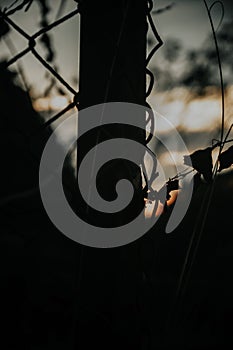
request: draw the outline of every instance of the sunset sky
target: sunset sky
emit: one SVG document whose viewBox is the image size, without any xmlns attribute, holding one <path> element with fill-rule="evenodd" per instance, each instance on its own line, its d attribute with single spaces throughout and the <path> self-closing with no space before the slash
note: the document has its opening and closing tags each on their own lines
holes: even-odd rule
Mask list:
<svg viewBox="0 0 233 350">
<path fill-rule="evenodd" d="M 159 113 L 166 117 L 182 133 L 193 132 L 192 136 L 187 141 L 187 145 L 192 152 L 197 146 L 205 147 L 210 144 L 213 137 L 217 137 L 216 129 L 221 123 L 221 100 L 219 91 L 212 89 L 207 96 L 201 97 L 193 96 L 192 91 L 188 91 L 183 88 L 173 78 L 173 88 L 166 91 L 158 91 L 156 85 L 148 100 L 153 108 Z M 163 67 L 163 54 L 169 45 L 170 39 L 177 39 L 182 46 L 182 51 L 192 50 L 203 51 L 203 46 L 211 32 L 211 28 L 203 0 L 156 0 L 154 4 L 154 10 L 173 4 L 171 8 L 158 15 L 153 15 L 155 24 L 164 44 L 156 54 L 149 65 L 153 67 Z M 58 68 L 60 73 L 76 91 L 78 87 L 79 53 L 79 16 L 76 16 L 51 31 L 51 37 L 55 51 L 55 58 L 54 63 Z M 44 90 L 48 85 L 48 81 L 44 67 L 29 53 L 19 61 L 27 80 L 32 89 L 32 94 L 36 99 L 33 105 L 39 110 L 45 110 L 49 109 L 54 112 L 64 107 L 71 97 L 69 93 L 62 97 L 54 91 L 51 97 L 42 98 Z M 39 29 L 40 15 L 38 4 L 35 0 L 27 13 L 20 11 L 13 15 L 12 19 L 31 35 Z M 12 29 L 9 36 L 14 45 L 17 52 L 27 47 L 27 41 Z M 233 90 L 230 86 L 226 91 L 226 127 L 232 122 L 232 111 L 230 107 L 232 103 Z M 222 25 L 233 18 L 233 6 L 231 0 L 223 0 L 225 12 Z M 1 40 L 0 45 L 0 58 L 11 58 L 10 54 L 5 41 Z M 65 0 L 62 14 L 66 14 L 76 8 L 76 3 L 72 0 Z M 54 21 L 61 1 L 52 1 L 53 7 L 49 14 L 49 21 Z M 217 28 L 221 15 L 221 7 L 217 5 L 212 12 L 214 24 Z M 157 133 L 169 133 L 170 129 L 161 125 L 157 119 Z M 12 2 L 8 0 L 0 0 L 1 7 L 9 6 Z M 177 69 L 181 69 L 183 64 L 187 63 L 184 57 Z M 167 154 L 163 153 L 164 161 L 170 163 Z M 152 147 L 156 148 L 156 140 L 152 142 Z M 216 86 L 220 86 L 217 74 Z M 17 65 L 15 64 L 10 68 L 17 69 Z M 159 77 L 156 82 L 159 87 L 160 82 Z M 96 59 L 93 54 L 93 64 Z M 43 47 L 39 50 L 43 54 Z M 212 1 L 207 1 L 210 6 Z"/>
<path fill-rule="evenodd" d="M 233 339 L 232 323 L 233 313 L 233 243 L 232 226 L 233 204 L 233 0 L 0 0 L 0 143 L 1 147 L 0 200 L 1 317 L 3 321 L 1 343 L 8 345 L 1 350 L 67 350 L 71 349 L 132 350 L 158 349 L 201 350 L 228 349 Z M 158 43 L 157 31 L 163 42 L 146 67 L 151 51 Z M 10 16 L 7 11 L 21 5 L 25 7 Z M 213 32 L 208 10 L 212 5 Z M 76 7 L 80 1 L 83 11 L 80 16 Z M 154 5 L 149 16 L 146 5 L 152 5 Z M 67 18 L 74 10 L 75 16 Z M 102 101 L 118 101 L 98 104 Z"/>
<path fill-rule="evenodd" d="M 203 0 L 158 0 L 154 2 L 154 10 L 173 4 L 171 9 L 158 15 L 154 15 L 155 24 L 161 37 L 164 41 L 164 45 L 154 57 L 151 64 L 157 62 L 166 48 L 167 39 L 172 38 L 178 39 L 183 44 L 185 48 L 194 49 L 202 49 L 203 44 L 211 30 Z M 79 16 L 74 17 L 51 31 L 51 36 L 56 55 L 54 63 L 58 66 L 61 75 L 76 87 L 75 79 L 78 80 L 78 73 L 79 63 L 78 59 L 79 39 Z M 34 88 L 36 95 L 41 93 L 46 85 L 46 80 L 44 74 L 44 69 L 29 53 L 19 62 L 23 65 L 27 79 Z M 40 16 L 38 4 L 34 1 L 28 12 L 19 11 L 11 17 L 27 32 L 31 34 L 35 32 L 39 27 Z M 24 49 L 27 45 L 27 41 L 12 29 L 10 36 L 17 51 Z M 233 17 L 233 9 L 231 0 L 224 0 L 225 13 L 223 23 Z M 62 14 L 66 14 L 76 8 L 76 3 L 72 0 L 65 0 Z M 60 1 L 53 1 L 54 8 L 50 8 L 49 19 L 51 22 L 55 19 L 57 11 L 59 7 Z M 214 23 L 218 23 L 221 13 L 220 8 L 218 5 L 212 11 Z M 9 51 L 4 42 L 1 42 L 1 57 L 10 57 Z M 12 0 L 0 0 L 0 6 L 3 8 L 12 3 Z M 213 2 L 208 1 L 209 5 Z"/>
</svg>

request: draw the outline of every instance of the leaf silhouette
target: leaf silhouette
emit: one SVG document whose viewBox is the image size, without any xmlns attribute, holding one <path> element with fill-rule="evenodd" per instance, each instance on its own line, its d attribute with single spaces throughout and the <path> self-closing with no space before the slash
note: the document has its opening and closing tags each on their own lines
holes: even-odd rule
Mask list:
<svg viewBox="0 0 233 350">
<path fill-rule="evenodd" d="M 233 164 L 233 146 L 232 146 L 229 148 L 224 152 L 220 154 L 219 159 L 220 164 L 219 171 L 219 172 L 223 169 L 225 169 L 229 167 Z"/>
<path fill-rule="evenodd" d="M 213 148 L 209 147 L 208 148 L 199 150 L 196 151 L 189 156 L 184 156 L 184 164 L 190 166 L 191 166 L 201 174 L 202 174 L 205 181 L 207 182 L 211 182 L 212 178 L 212 169 L 213 165 L 212 158 L 212 149 Z"/>
<path fill-rule="evenodd" d="M 171 180 L 167 181 L 166 185 L 167 187 L 166 186 L 167 190 L 167 194 L 166 196 L 167 200 L 170 199 L 171 195 L 170 197 L 170 192 L 175 191 L 173 190 L 178 190 L 179 188 L 179 180 L 175 179 L 176 180 Z"/>
</svg>

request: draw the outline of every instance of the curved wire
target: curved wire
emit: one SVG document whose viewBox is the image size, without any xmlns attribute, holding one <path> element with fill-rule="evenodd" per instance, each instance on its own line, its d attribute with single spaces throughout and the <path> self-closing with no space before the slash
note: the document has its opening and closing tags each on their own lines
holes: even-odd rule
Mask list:
<svg viewBox="0 0 233 350">
<path fill-rule="evenodd" d="M 148 65 L 150 61 L 156 52 L 163 44 L 163 42 L 156 28 L 153 20 L 151 15 L 151 11 L 153 7 L 153 3 L 152 1 L 148 1 L 148 5 L 149 4 L 147 17 L 152 31 L 157 41 L 157 43 L 152 49 L 148 55 L 147 59 L 146 60 L 146 65 Z M 151 4 L 152 2 L 152 6 Z"/>
<path fill-rule="evenodd" d="M 181 302 L 187 288 L 191 275 L 192 270 L 197 254 L 201 239 L 203 233 L 213 194 L 216 181 L 216 177 L 218 169 L 218 159 L 224 145 L 227 141 L 227 139 L 233 126 L 232 124 L 225 137 L 223 141 L 224 127 L 224 89 L 222 69 L 220 55 L 216 33 L 211 15 L 211 11 L 217 3 L 223 5 L 220 1 L 215 1 L 209 8 L 206 1 L 207 0 L 203 0 L 206 8 L 211 26 L 217 54 L 219 70 L 221 87 L 222 112 L 221 121 L 221 137 L 219 142 L 218 139 L 216 144 L 212 146 L 212 150 L 219 145 L 219 154 L 215 163 L 212 174 L 212 181 L 210 185 L 204 195 L 194 229 L 193 230 L 191 237 L 185 257 L 178 283 L 176 291 L 174 306 L 175 308 L 178 307 L 180 302 Z"/>
<path fill-rule="evenodd" d="M 146 101 L 146 106 L 148 107 L 147 111 L 149 115 L 146 121 L 146 125 L 151 124 L 150 129 L 149 135 L 148 136 L 146 140 L 145 141 L 146 146 L 152 139 L 154 135 L 155 122 L 154 119 L 154 113 L 152 109 L 148 103 Z"/>
<path fill-rule="evenodd" d="M 225 116 L 224 96 L 224 87 L 223 78 L 222 67 L 221 62 L 220 55 L 217 38 L 216 33 L 213 22 L 211 14 L 211 10 L 215 4 L 216 5 L 218 3 L 222 3 L 219 1 L 217 1 L 213 3 L 210 7 L 210 9 L 208 6 L 206 0 L 203 0 L 206 8 L 210 23 L 212 31 L 214 41 L 215 45 L 218 62 L 219 72 L 220 77 L 221 93 L 222 108 L 221 125 L 221 134 L 220 138 L 221 142 L 221 144 L 223 140 Z M 222 149 L 220 148 L 219 154 L 220 154 Z"/>
<path fill-rule="evenodd" d="M 154 80 L 154 75 L 147 67 L 150 61 L 158 49 L 163 45 L 163 41 L 159 35 L 152 18 L 151 13 L 153 9 L 153 2 L 152 0 L 148 0 L 147 2 L 148 6 L 147 18 L 150 26 L 155 38 L 158 42 L 153 48 L 150 52 L 146 59 L 146 73 L 150 78 L 149 86 L 148 87 L 146 93 L 146 98 L 149 97 L 153 89 L 155 78 Z M 147 144 L 152 140 L 154 132 L 154 114 L 152 109 L 150 105 L 146 101 L 146 106 L 148 107 L 151 112 L 149 112 L 149 117 L 147 121 L 146 122 L 146 126 L 150 121 L 151 125 L 151 129 L 149 135 L 145 142 Z"/>
<path fill-rule="evenodd" d="M 146 97 L 149 97 L 150 93 L 151 94 L 154 84 L 154 76 L 152 72 L 147 68 L 146 69 L 146 73 L 150 78 L 149 86 L 146 92 Z"/>
<path fill-rule="evenodd" d="M 225 13 L 224 8 L 224 6 L 222 2 L 223 1 L 218 1 L 220 0 L 216 1 L 213 3 L 212 4 L 209 8 L 210 13 L 211 11 L 212 10 L 214 6 L 219 4 L 221 7 L 222 12 L 220 20 L 218 25 L 215 31 L 217 32 L 222 23 L 224 16 L 224 11 Z"/>
</svg>

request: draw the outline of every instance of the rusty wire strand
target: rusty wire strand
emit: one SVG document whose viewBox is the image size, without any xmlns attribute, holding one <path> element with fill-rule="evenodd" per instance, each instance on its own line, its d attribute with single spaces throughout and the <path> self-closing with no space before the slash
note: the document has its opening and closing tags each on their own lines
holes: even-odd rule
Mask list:
<svg viewBox="0 0 233 350">
<path fill-rule="evenodd" d="M 47 26 L 42 28 L 31 36 L 33 37 L 31 38 L 35 39 L 45 33 L 49 31 L 55 27 L 70 19 L 79 13 L 79 9 L 77 9 L 73 11 L 59 19 L 53 22 Z"/>
<path fill-rule="evenodd" d="M 7 68 L 15 63 L 21 58 L 31 51 L 30 47 L 28 47 L 22 51 L 10 59 L 6 64 L 6 68 Z"/>
<path fill-rule="evenodd" d="M 35 48 L 33 48 L 32 47 L 31 52 L 37 59 L 52 75 L 63 85 L 74 95 L 76 94 L 76 92 L 62 77 L 49 63 L 37 52 Z"/>
<path fill-rule="evenodd" d="M 31 36 L 27 33 L 11 19 L 4 13 L 2 12 L 0 12 L 0 18 L 1 18 L 11 26 L 20 34 L 26 39 L 30 42 Z"/>
<path fill-rule="evenodd" d="M 74 102 L 73 102 L 69 104 L 63 109 L 56 114 L 42 125 L 38 131 L 39 132 L 40 132 L 45 129 L 57 120 L 66 113 L 70 110 L 76 106 L 77 108 L 77 104 Z"/>
</svg>

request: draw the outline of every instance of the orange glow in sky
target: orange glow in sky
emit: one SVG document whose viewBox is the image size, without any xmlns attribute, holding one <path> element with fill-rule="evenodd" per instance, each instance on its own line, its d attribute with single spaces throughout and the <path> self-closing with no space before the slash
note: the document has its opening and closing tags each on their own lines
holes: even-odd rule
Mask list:
<svg viewBox="0 0 233 350">
<path fill-rule="evenodd" d="M 64 96 L 55 96 L 50 99 L 50 108 L 54 110 L 59 110 L 65 108 L 68 104 L 68 99 Z"/>
<path fill-rule="evenodd" d="M 56 111 L 60 110 L 64 108 L 68 105 L 68 98 L 64 96 L 58 95 L 57 96 L 41 98 L 39 98 L 35 101 L 33 105 L 36 111 L 40 112 L 41 111 L 49 111 L 53 110 Z"/>
</svg>

